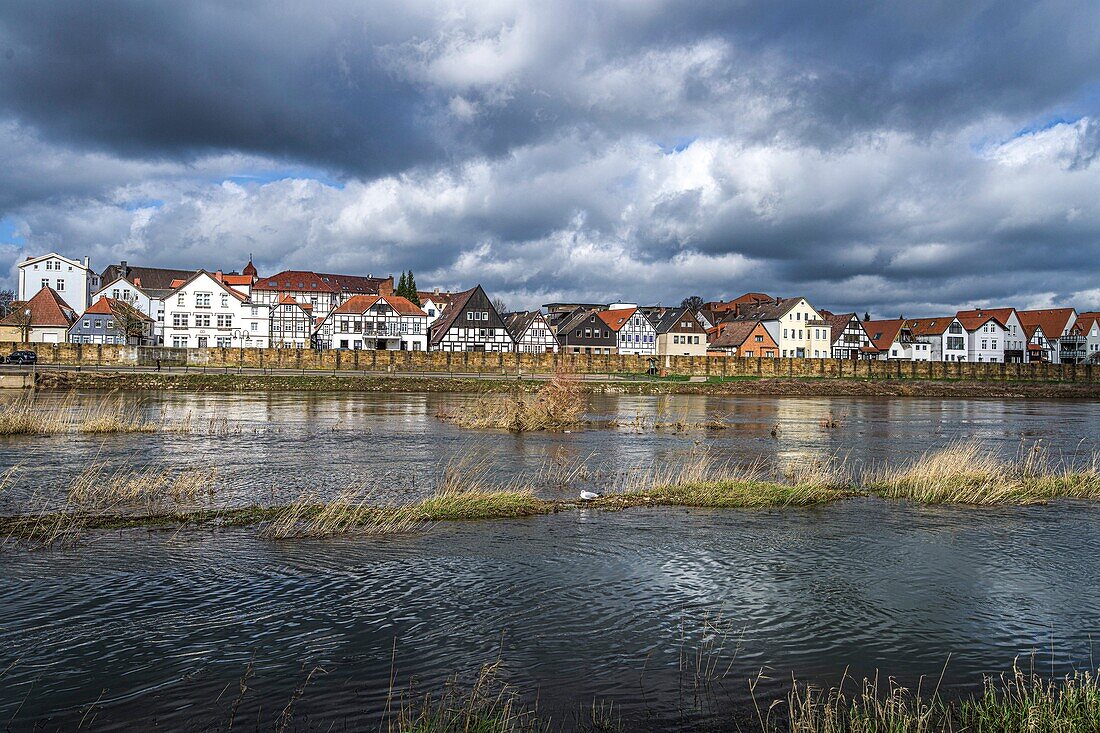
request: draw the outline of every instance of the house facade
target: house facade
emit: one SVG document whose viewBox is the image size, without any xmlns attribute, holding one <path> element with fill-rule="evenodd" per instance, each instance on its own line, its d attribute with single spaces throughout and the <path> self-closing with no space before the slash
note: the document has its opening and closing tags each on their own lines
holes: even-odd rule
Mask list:
<svg viewBox="0 0 1100 733">
<path fill-rule="evenodd" d="M 355 295 L 339 306 L 324 319 L 320 333 L 331 334 L 328 341 L 317 341 L 320 348 L 359 350 L 391 350 L 424 351 L 428 348 L 429 329 L 427 315 L 423 310 L 404 297 L 392 295 Z"/>
<path fill-rule="evenodd" d="M 874 358 L 877 352 L 863 324 L 856 313 L 835 314 L 822 310 L 821 314 L 828 325 L 831 342 L 831 357 L 838 359 L 862 359 Z"/>
<path fill-rule="evenodd" d="M 932 348 L 930 344 L 916 339 L 908 322 L 904 319 L 866 320 L 863 324 L 877 352 L 877 359 L 891 361 L 932 361 Z"/>
<path fill-rule="evenodd" d="M 253 301 L 245 294 L 224 283 L 221 274 L 200 270 L 176 287 L 165 299 L 164 345 L 179 348 L 234 347 L 267 348 L 270 342 L 270 311 L 272 304 Z"/>
<path fill-rule="evenodd" d="M 76 319 L 77 313 L 58 293 L 48 286 L 42 288 L 27 301 L 14 301 L 11 305 L 11 313 L 0 321 L 0 340 L 7 341 L 39 343 L 61 343 L 66 341 L 68 330 Z"/>
<path fill-rule="evenodd" d="M 27 258 L 18 264 L 18 278 L 17 299 L 25 302 L 30 300 L 43 288 L 50 288 L 76 313 L 83 312 L 92 302 L 92 296 L 100 287 L 100 276 L 91 269 L 88 257 L 84 257 L 82 261 L 69 258 L 54 252 L 45 255 Z"/>
<path fill-rule="evenodd" d="M 830 328 L 819 312 L 811 306 L 804 297 L 777 298 L 764 303 L 737 306 L 737 316 L 725 320 L 759 322 L 766 328 L 778 346 L 780 358 L 830 358 L 832 346 Z"/>
<path fill-rule="evenodd" d="M 156 344 L 154 331 L 155 321 L 149 316 L 128 302 L 102 296 L 76 319 L 67 331 L 67 340 L 71 343 L 96 344 L 140 345 L 152 345 Z"/>
<path fill-rule="evenodd" d="M 567 315 L 559 317 L 555 329 L 556 336 L 563 353 L 604 355 L 617 353 L 618 335 L 599 317 L 600 309 L 596 308 L 577 307 Z"/>
<path fill-rule="evenodd" d="M 1100 363 L 1100 312 L 1085 312 L 1078 315 L 1075 325 L 1075 330 L 1084 337 L 1086 354 L 1085 363 Z"/>
<path fill-rule="evenodd" d="M 509 352 L 515 349 L 514 339 L 482 287 L 478 285 L 471 289 L 455 294 L 440 318 L 431 326 L 429 344 L 430 350 L 449 351 L 476 351 Z"/>
<path fill-rule="evenodd" d="M 270 308 L 270 321 L 269 344 L 271 348 L 287 348 L 302 349 L 311 347 L 314 329 L 314 321 L 311 304 L 301 304 L 289 295 L 283 295 L 276 304 Z"/>
<path fill-rule="evenodd" d="M 968 315 L 956 314 L 956 318 L 962 325 L 967 335 L 967 361 L 976 362 L 1004 363 L 1004 346 L 1007 330 L 1004 324 L 995 315 L 988 313 L 974 315 Z"/>
<path fill-rule="evenodd" d="M 753 358 L 777 358 L 779 354 L 779 347 L 766 327 L 759 322 L 745 321 L 734 321 L 721 324 L 712 331 L 712 340 L 709 346 L 709 353 L 736 357 Z"/>
<path fill-rule="evenodd" d="M 633 304 L 611 304 L 608 310 L 600 311 L 599 317 L 616 336 L 617 351 L 621 354 L 644 355 L 656 355 L 657 351 L 656 343 L 657 333 L 649 319 Z"/>
<path fill-rule="evenodd" d="M 556 353 L 560 347 L 557 339 L 545 316 L 539 311 L 526 311 L 504 314 L 502 318 L 509 330 L 516 344 L 516 351 L 524 353 Z"/>
<path fill-rule="evenodd" d="M 163 329 L 165 317 L 165 308 L 164 299 L 174 288 L 173 282 L 178 285 L 194 274 L 194 270 L 187 270 L 134 266 L 123 260 L 118 263 L 107 266 L 100 276 L 101 288 L 93 295 L 93 302 L 102 296 L 127 302 L 154 320 L 155 344 L 163 344 Z"/>
<path fill-rule="evenodd" d="M 909 319 L 908 324 L 915 339 L 927 343 L 931 346 L 931 361 L 952 362 L 967 361 L 968 347 L 968 335 L 961 322 L 953 316 L 918 319 Z"/>
<path fill-rule="evenodd" d="M 989 308 L 987 309 L 974 309 L 958 312 L 957 316 L 961 318 L 980 318 L 986 315 L 993 316 L 1004 328 L 1003 363 L 1024 363 L 1027 359 L 1027 351 L 1028 337 L 1017 312 L 1014 308 Z"/>
<path fill-rule="evenodd" d="M 706 329 L 690 308 L 682 307 L 678 308 L 661 309 L 652 313 L 648 316 L 657 335 L 656 342 L 656 351 L 657 355 L 676 356 L 705 356 L 707 352 L 708 340 Z"/>
<path fill-rule="evenodd" d="M 1020 310 L 1018 314 L 1021 323 L 1029 335 L 1029 346 L 1037 347 L 1028 352 L 1035 356 L 1036 360 L 1047 361 L 1051 363 L 1062 363 L 1062 349 L 1061 340 L 1063 336 L 1071 336 L 1071 330 L 1077 319 L 1077 314 L 1074 308 L 1056 308 L 1050 309 Z"/>
<path fill-rule="evenodd" d="M 443 313 L 449 304 L 454 294 L 440 291 L 437 287 L 430 291 L 418 291 L 418 297 L 420 301 L 420 307 L 425 313 L 428 319 L 429 326 L 433 324 Z"/>
</svg>

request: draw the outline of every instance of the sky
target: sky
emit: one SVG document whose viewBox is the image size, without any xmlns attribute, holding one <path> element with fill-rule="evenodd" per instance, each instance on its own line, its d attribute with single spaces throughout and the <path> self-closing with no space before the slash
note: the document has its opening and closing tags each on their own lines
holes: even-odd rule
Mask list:
<svg viewBox="0 0 1100 733">
<path fill-rule="evenodd" d="M 14 286 L 16 261 L 52 250 L 74 257 L 90 255 L 96 270 L 123 259 L 134 265 L 239 270 L 252 254 L 261 275 L 288 268 L 381 275 L 413 269 L 420 289 L 482 286 L 515 309 L 564 300 L 674 304 L 690 294 L 713 300 L 751 291 L 808 298 L 820 308 L 885 317 L 933 315 L 973 306 L 1100 308 L 1100 4 L 1093 0 L 880 2 L 820 0 L 437 2 L 190 2 L 54 0 L 0 4 L 0 285 Z"/>
</svg>

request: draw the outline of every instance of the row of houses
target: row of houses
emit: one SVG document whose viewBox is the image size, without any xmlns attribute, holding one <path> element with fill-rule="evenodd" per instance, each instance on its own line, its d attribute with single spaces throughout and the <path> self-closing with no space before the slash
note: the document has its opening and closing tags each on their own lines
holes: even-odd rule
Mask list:
<svg viewBox="0 0 1100 733">
<path fill-rule="evenodd" d="M 480 285 L 456 294 L 435 290 L 397 295 L 393 278 L 289 270 L 262 277 L 251 260 L 238 272 L 135 267 L 123 260 L 96 274 L 89 262 L 51 253 L 20 262 L 18 300 L 0 323 L 0 340 L 205 347 L 500 352 L 701 356 L 724 355 L 751 358 L 822 358 L 933 361 L 1081 363 L 1100 360 L 1100 312 L 1079 313 L 1070 308 L 1019 311 L 1012 308 L 972 309 L 934 318 L 878 320 L 816 308 L 803 297 L 780 298 L 753 291 L 731 300 L 673 307 L 648 306 L 625 302 L 545 304 L 541 310 L 501 313 Z"/>
</svg>

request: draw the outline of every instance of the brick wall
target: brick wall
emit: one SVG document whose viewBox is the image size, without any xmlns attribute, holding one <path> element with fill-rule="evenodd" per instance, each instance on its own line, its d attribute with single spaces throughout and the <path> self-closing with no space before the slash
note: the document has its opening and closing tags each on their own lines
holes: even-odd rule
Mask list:
<svg viewBox="0 0 1100 733">
<path fill-rule="evenodd" d="M 645 373 L 651 357 L 628 355 L 485 353 L 462 352 L 360 351 L 214 348 L 196 349 L 157 349 L 128 346 L 87 344 L 22 344 L 0 343 L 0 355 L 19 349 L 36 351 L 42 364 L 120 366 L 153 365 L 159 353 L 165 365 L 220 368 L 242 366 L 248 368 L 480 374 L 547 374 L 559 369 L 580 374 Z M 668 375 L 785 378 L 839 378 L 998 381 L 1043 381 L 1100 382 L 1100 367 L 1089 365 L 852 361 L 828 359 L 769 359 L 704 356 L 657 357 L 657 365 Z"/>
</svg>

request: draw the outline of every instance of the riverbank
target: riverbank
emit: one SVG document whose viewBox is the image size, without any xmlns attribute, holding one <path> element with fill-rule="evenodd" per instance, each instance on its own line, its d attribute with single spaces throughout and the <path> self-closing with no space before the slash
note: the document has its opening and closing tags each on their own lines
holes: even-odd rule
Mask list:
<svg viewBox="0 0 1100 733">
<path fill-rule="evenodd" d="M 819 396 L 842 397 L 915 397 L 939 399 L 983 398 L 1100 400 L 1100 383 L 1038 382 L 994 382 L 945 380 L 800 378 L 710 377 L 703 381 L 689 381 L 685 378 L 652 378 L 633 376 L 588 376 L 577 380 L 577 390 L 592 394 L 658 395 L 669 394 L 700 395 Z M 46 390 L 134 390 L 216 392 L 297 391 L 320 392 L 416 392 L 505 393 L 536 390 L 546 382 L 546 378 L 353 374 L 281 373 L 277 374 L 200 372 L 90 371 L 39 370 L 36 388 Z"/>
</svg>

